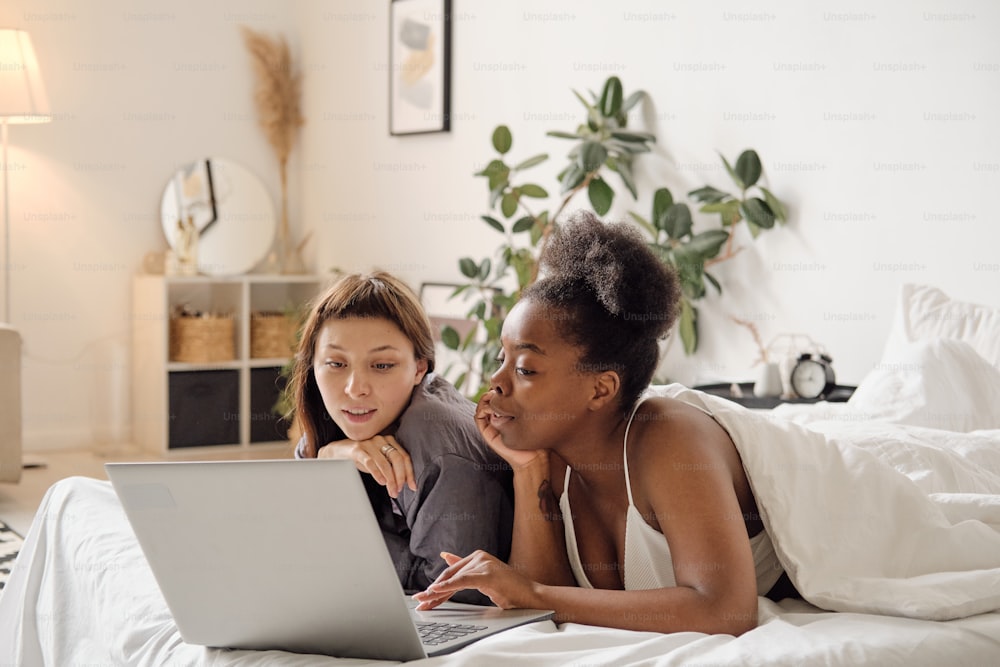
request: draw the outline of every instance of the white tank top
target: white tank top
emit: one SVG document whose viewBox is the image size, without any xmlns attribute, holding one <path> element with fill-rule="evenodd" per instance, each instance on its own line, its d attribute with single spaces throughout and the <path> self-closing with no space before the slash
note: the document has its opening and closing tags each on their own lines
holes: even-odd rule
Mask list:
<svg viewBox="0 0 1000 667">
<path fill-rule="evenodd" d="M 624 590 L 641 590 L 676 586 L 671 553 L 665 536 L 647 523 L 633 502 L 628 470 L 627 447 L 628 432 L 639 406 L 638 402 L 626 426 L 623 447 L 623 458 L 626 487 L 628 496 L 624 556 Z M 758 595 L 765 595 L 777 581 L 783 571 L 766 530 L 762 530 L 750 540 L 756 574 Z M 568 559 L 575 579 L 580 587 L 593 588 L 580 559 L 570 505 L 568 492 L 571 469 L 567 466 L 563 492 L 560 497 L 559 503 L 563 518 Z M 711 416 L 711 413 L 698 406 L 693 406 Z"/>
</svg>

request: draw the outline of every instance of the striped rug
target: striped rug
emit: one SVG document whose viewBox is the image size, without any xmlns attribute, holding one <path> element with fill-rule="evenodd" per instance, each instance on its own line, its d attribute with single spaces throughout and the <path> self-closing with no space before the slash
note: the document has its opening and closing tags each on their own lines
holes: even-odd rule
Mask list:
<svg viewBox="0 0 1000 667">
<path fill-rule="evenodd" d="M 2 595 L 3 590 L 15 560 L 23 544 L 23 540 L 21 536 L 14 531 L 6 524 L 0 521 L 0 595 Z"/>
</svg>

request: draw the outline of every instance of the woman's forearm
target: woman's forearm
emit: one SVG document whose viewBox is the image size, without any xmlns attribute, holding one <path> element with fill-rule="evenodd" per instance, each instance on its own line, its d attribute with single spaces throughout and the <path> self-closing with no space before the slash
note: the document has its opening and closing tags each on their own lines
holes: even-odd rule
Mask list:
<svg viewBox="0 0 1000 667">
<path fill-rule="evenodd" d="M 548 456 L 541 456 L 528 464 L 514 470 L 515 506 L 511 553 L 508 564 L 529 579 L 551 585 L 570 586 L 575 585 L 567 558 L 562 520 L 556 495 L 551 486 Z"/>
<path fill-rule="evenodd" d="M 568 622 L 631 630 L 667 633 L 685 631 L 739 635 L 757 626 L 757 596 L 746 596 L 742 601 L 731 597 L 711 598 L 690 587 L 679 587 L 643 590 L 608 590 L 535 584 L 532 599 L 526 601 L 526 607 L 555 610 L 555 620 L 560 623 Z"/>
</svg>

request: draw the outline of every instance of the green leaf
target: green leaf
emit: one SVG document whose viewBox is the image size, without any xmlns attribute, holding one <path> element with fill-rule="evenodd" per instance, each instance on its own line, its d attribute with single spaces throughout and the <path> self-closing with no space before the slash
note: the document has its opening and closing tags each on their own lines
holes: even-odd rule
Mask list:
<svg viewBox="0 0 1000 667">
<path fill-rule="evenodd" d="M 777 220 L 782 223 L 787 222 L 787 211 L 783 203 L 767 189 L 761 186 L 759 186 L 766 202 Z"/>
<path fill-rule="evenodd" d="M 486 257 L 480 264 L 478 270 L 478 279 L 481 281 L 485 281 L 489 276 L 492 264 L 490 258 Z"/>
<path fill-rule="evenodd" d="M 713 203 L 721 201 L 732 196 L 727 193 L 710 186 L 704 186 L 704 187 L 691 191 L 687 194 L 698 202 Z"/>
<path fill-rule="evenodd" d="M 743 190 L 756 184 L 760 177 L 762 172 L 762 166 L 758 155 L 753 149 L 747 149 L 738 158 L 735 167 L 735 171 L 743 185 Z"/>
<path fill-rule="evenodd" d="M 482 175 L 488 178 L 489 187 L 491 191 L 506 186 L 509 179 L 510 170 L 505 163 L 500 160 L 492 160 L 482 172 L 476 175 Z"/>
<path fill-rule="evenodd" d="M 541 186 L 534 184 L 526 184 L 520 187 L 520 191 L 522 196 L 537 198 L 544 198 L 548 197 L 547 191 Z"/>
<path fill-rule="evenodd" d="M 683 344 L 685 354 L 691 355 L 696 351 L 698 342 L 697 322 L 698 316 L 697 309 L 686 299 L 682 299 L 681 306 L 681 310 L 678 327 Z"/>
<path fill-rule="evenodd" d="M 594 106 L 583 97 L 580 93 L 575 90 L 571 89 L 573 93 L 577 98 L 585 107 L 589 111 L 593 110 Z"/>
<path fill-rule="evenodd" d="M 662 230 L 666 229 L 666 216 L 668 209 L 674 204 L 672 194 L 668 188 L 663 187 L 656 190 L 653 197 L 652 216 L 652 221 L 656 228 Z"/>
<path fill-rule="evenodd" d="M 607 157 L 607 151 L 603 145 L 596 141 L 588 141 L 583 144 L 578 158 L 577 163 L 584 173 L 588 173 L 598 170 L 603 164 Z"/>
<path fill-rule="evenodd" d="M 459 260 L 459 267 L 462 274 L 469 279 L 475 279 L 478 274 L 478 266 L 475 261 L 468 257 L 464 257 Z"/>
<path fill-rule="evenodd" d="M 507 188 L 508 183 L 506 181 L 495 188 L 491 188 L 490 197 L 490 209 L 495 208 L 499 200 L 504 194 Z"/>
<path fill-rule="evenodd" d="M 700 208 L 700 212 L 711 213 L 719 213 L 722 226 L 728 227 L 738 222 L 742 219 L 740 212 L 740 208 L 741 202 L 736 199 L 729 199 L 722 202 L 718 202 L 711 204 L 706 204 Z"/>
<path fill-rule="evenodd" d="M 675 269 L 677 265 L 672 248 L 663 246 L 658 243 L 651 243 L 647 245 L 661 261 L 675 267 Z"/>
<path fill-rule="evenodd" d="M 561 192 L 566 193 L 580 185 L 587 174 L 574 162 L 564 171 L 561 179 Z"/>
<path fill-rule="evenodd" d="M 603 216 L 610 210 L 614 197 L 614 191 L 602 178 L 595 178 L 590 181 L 588 188 L 588 196 L 594 210 L 599 216 Z"/>
<path fill-rule="evenodd" d="M 740 211 L 745 218 L 750 222 L 764 229 L 769 229 L 773 227 L 775 222 L 775 216 L 773 212 L 765 201 L 759 198 L 750 198 L 740 204 Z"/>
<path fill-rule="evenodd" d="M 623 90 L 620 78 L 613 76 L 608 78 L 604 86 L 599 103 L 602 115 L 606 117 L 611 117 L 616 115 L 621 109 L 623 96 Z"/>
<path fill-rule="evenodd" d="M 758 237 L 762 230 L 759 226 L 748 220 L 747 222 L 747 226 L 750 232 L 753 239 L 755 239 Z"/>
<path fill-rule="evenodd" d="M 462 342 L 461 347 L 462 351 L 467 350 L 472 347 L 476 346 L 476 339 L 478 331 L 478 326 L 472 326 L 469 330 Z"/>
<path fill-rule="evenodd" d="M 658 230 L 651 223 L 641 216 L 631 211 L 627 212 L 636 223 L 648 232 L 655 242 L 658 236 Z"/>
<path fill-rule="evenodd" d="M 528 250 L 522 248 L 512 255 L 511 260 L 511 266 L 513 266 L 518 279 L 518 283 L 519 287 L 524 287 L 529 283 L 534 265 L 534 259 Z"/>
<path fill-rule="evenodd" d="M 672 248 L 672 260 L 677 269 L 683 294 L 688 298 L 693 300 L 701 298 L 705 293 L 704 283 L 702 278 L 704 270 L 704 261 L 700 253 L 685 244 Z"/>
<path fill-rule="evenodd" d="M 490 176 L 498 171 L 506 169 L 505 163 L 499 159 L 493 159 L 480 171 L 475 173 L 476 176 Z"/>
<path fill-rule="evenodd" d="M 501 211 L 504 216 L 509 219 L 516 213 L 519 199 L 517 195 L 513 193 L 506 193 L 501 200 Z"/>
<path fill-rule="evenodd" d="M 640 90 L 630 95 L 622 104 L 621 111 L 625 113 L 629 111 L 645 97 L 646 93 Z"/>
<path fill-rule="evenodd" d="M 548 159 L 548 154 L 542 154 L 536 155 L 521 162 L 514 166 L 514 170 L 523 170 L 537 165 Z"/>
<path fill-rule="evenodd" d="M 737 172 L 733 168 L 725 157 L 720 152 L 719 155 L 729 175 L 741 190 L 745 190 L 747 186 L 743 182 Z"/>
<path fill-rule="evenodd" d="M 632 169 L 631 161 L 623 158 L 618 158 L 615 169 L 621 177 L 623 183 L 632 195 L 633 199 L 637 199 L 637 189 L 635 185 Z"/>
<path fill-rule="evenodd" d="M 704 260 L 710 259 L 717 256 L 723 246 L 727 241 L 729 237 L 729 232 L 721 230 L 708 230 L 693 236 L 686 246 L 693 252 L 697 253 Z"/>
<path fill-rule="evenodd" d="M 535 222 L 530 231 L 530 239 L 532 247 L 536 246 L 549 223 L 548 220 L 548 211 L 543 211 L 536 216 Z"/>
<path fill-rule="evenodd" d="M 504 125 L 499 125 L 494 131 L 492 137 L 492 143 L 495 150 L 502 155 L 508 152 L 512 145 L 512 136 L 508 127 Z"/>
<path fill-rule="evenodd" d="M 518 233 L 531 230 L 535 223 L 535 219 L 530 216 L 524 216 L 515 222 L 512 228 L 512 233 Z"/>
<path fill-rule="evenodd" d="M 680 240 L 691 232 L 693 222 L 691 212 L 686 203 L 673 203 L 667 210 L 664 216 L 663 229 L 671 240 Z"/>
<path fill-rule="evenodd" d="M 646 132 L 616 130 L 611 132 L 611 137 L 625 142 L 638 143 L 655 142 L 656 138 L 654 134 Z"/>
<path fill-rule="evenodd" d="M 588 111 L 587 126 L 591 132 L 598 132 L 603 125 L 604 119 L 599 110 L 595 107 L 591 107 Z"/>
<path fill-rule="evenodd" d="M 613 138 L 609 138 L 603 142 L 606 148 L 611 152 L 615 152 L 632 155 L 651 152 L 651 148 L 648 144 L 639 142 L 630 142 L 618 140 Z"/>
<path fill-rule="evenodd" d="M 460 343 L 460 337 L 457 331 L 449 325 L 444 325 L 441 330 L 441 340 L 445 347 L 451 350 L 458 350 Z"/>
<path fill-rule="evenodd" d="M 721 286 L 717 279 L 707 272 L 707 271 L 703 273 L 704 278 L 711 284 L 714 286 L 718 294 L 722 294 Z"/>
<path fill-rule="evenodd" d="M 496 230 L 502 233 L 505 233 L 505 229 L 501 222 L 490 216 L 482 215 L 481 218 L 488 224 Z"/>
<path fill-rule="evenodd" d="M 467 378 L 467 373 L 463 371 L 457 378 L 454 383 L 455 388 L 461 390 Z"/>
<path fill-rule="evenodd" d="M 556 138 L 570 139 L 574 140 L 583 138 L 583 135 L 579 133 L 572 133 L 561 131 L 548 131 L 545 135 Z"/>
</svg>

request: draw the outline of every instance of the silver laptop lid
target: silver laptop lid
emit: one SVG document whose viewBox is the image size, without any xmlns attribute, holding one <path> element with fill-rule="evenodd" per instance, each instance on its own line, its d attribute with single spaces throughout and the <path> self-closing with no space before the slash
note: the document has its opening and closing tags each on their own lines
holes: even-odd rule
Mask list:
<svg viewBox="0 0 1000 667">
<path fill-rule="evenodd" d="M 105 467 L 185 642 L 215 647 L 288 650 L 294 652 L 408 661 L 426 656 L 357 471 L 351 462 L 331 460 L 256 461 L 109 463 Z"/>
</svg>

